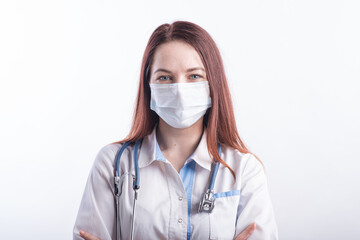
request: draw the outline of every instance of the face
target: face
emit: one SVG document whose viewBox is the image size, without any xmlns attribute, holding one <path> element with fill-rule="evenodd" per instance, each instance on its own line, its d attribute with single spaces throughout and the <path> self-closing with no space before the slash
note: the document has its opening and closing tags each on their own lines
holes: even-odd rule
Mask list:
<svg viewBox="0 0 360 240">
<path fill-rule="evenodd" d="M 172 41 L 167 43 L 161 44 L 156 50 L 154 55 L 152 67 L 151 68 L 150 83 L 154 84 L 175 83 L 182 83 L 203 81 L 207 81 L 205 69 L 203 64 L 199 55 L 194 48 L 190 45 L 184 42 L 180 41 Z"/>
</svg>

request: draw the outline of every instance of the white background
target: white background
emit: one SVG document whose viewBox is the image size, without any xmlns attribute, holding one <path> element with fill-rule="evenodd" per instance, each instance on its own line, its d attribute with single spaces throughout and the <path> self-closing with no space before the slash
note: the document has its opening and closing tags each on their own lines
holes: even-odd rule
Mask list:
<svg viewBox="0 0 360 240">
<path fill-rule="evenodd" d="M 250 149 L 261 158 L 265 165 L 269 183 L 269 190 L 273 203 L 281 239 L 360 239 L 360 160 L 358 152 L 360 144 L 360 83 L 360 1 L 291 0 L 203 1 L 111 1 L 107 0 L 75 1 L 5 1 L 0 2 L 0 135 L 0 191 L 0 239 L 72 239 L 72 230 L 88 174 L 97 153 L 102 146 L 124 138 L 129 131 L 139 76 L 141 59 L 148 39 L 157 26 L 177 20 L 192 21 L 207 30 L 217 43 L 223 58 L 232 95 L 240 135 Z"/>
</svg>

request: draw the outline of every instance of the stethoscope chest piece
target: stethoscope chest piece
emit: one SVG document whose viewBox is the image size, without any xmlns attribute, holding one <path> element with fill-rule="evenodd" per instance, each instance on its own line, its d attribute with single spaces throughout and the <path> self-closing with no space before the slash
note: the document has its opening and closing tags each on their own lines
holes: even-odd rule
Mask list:
<svg viewBox="0 0 360 240">
<path fill-rule="evenodd" d="M 199 212 L 204 212 L 211 213 L 214 207 L 215 201 L 215 199 L 213 195 L 213 190 L 207 189 L 207 191 L 202 194 L 201 201 L 199 207 Z"/>
<path fill-rule="evenodd" d="M 210 182 L 207 190 L 202 195 L 201 200 L 199 206 L 199 212 L 204 212 L 211 213 L 214 208 L 215 203 L 214 190 L 213 191 L 216 177 L 219 167 L 219 162 L 215 161 L 214 161 L 212 169 L 212 172 Z M 221 149 L 220 144 L 217 145 L 218 149 L 219 155 L 221 154 Z"/>
</svg>

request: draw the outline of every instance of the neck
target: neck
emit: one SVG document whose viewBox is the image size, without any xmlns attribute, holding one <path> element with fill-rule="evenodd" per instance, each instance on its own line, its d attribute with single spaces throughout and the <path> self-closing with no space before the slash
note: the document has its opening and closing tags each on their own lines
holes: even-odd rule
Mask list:
<svg viewBox="0 0 360 240">
<path fill-rule="evenodd" d="M 158 126 L 156 130 L 157 138 L 158 143 L 162 151 L 180 151 L 187 155 L 194 152 L 202 136 L 203 130 L 203 116 L 196 123 L 189 127 L 183 129 L 173 128 L 160 118 L 159 117 L 159 122 Z"/>
</svg>

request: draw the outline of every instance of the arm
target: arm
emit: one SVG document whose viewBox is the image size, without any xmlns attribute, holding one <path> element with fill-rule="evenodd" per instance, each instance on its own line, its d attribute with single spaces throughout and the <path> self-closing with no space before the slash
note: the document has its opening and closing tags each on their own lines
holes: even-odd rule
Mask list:
<svg viewBox="0 0 360 240">
<path fill-rule="evenodd" d="M 73 230 L 73 240 L 77 240 L 84 239 L 80 236 L 79 231 L 83 230 L 96 236 L 103 240 L 108 240 L 115 239 L 115 233 L 116 221 L 115 212 L 116 207 L 113 192 L 113 163 L 115 154 L 109 145 L 102 148 L 97 155 L 90 172 L 82 198 L 80 206 Z"/>
<path fill-rule="evenodd" d="M 253 222 L 256 222 L 256 228 L 248 239 L 251 240 L 271 240 L 278 239 L 278 233 L 271 201 L 268 191 L 267 183 L 267 179 L 262 165 L 253 155 L 249 154 L 249 156 L 246 160 L 242 173 L 241 178 L 242 183 L 241 184 L 240 197 L 236 227 L 236 235 L 243 231 L 247 226 Z"/>
</svg>

